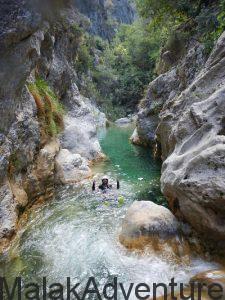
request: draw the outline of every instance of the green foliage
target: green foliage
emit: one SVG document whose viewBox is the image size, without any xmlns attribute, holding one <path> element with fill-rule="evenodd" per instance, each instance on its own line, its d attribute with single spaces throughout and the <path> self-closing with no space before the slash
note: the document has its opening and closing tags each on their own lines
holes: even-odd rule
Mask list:
<svg viewBox="0 0 225 300">
<path fill-rule="evenodd" d="M 10 163 L 10 172 L 11 170 L 13 174 L 13 171 L 18 170 L 20 170 L 22 168 L 22 164 L 16 152 L 15 152 L 11 154 L 9 159 Z"/>
<path fill-rule="evenodd" d="M 78 41 L 79 41 L 79 40 L 82 36 L 83 35 L 83 31 L 81 27 L 77 26 L 79 25 L 75 23 L 72 25 L 72 30 L 74 38 Z"/>
<path fill-rule="evenodd" d="M 104 97 L 106 96 L 111 100 L 112 106 L 126 107 L 129 110 L 133 111 L 139 100 L 142 97 L 145 87 L 154 76 L 154 69 L 156 60 L 158 56 L 161 44 L 160 33 L 156 28 L 151 36 L 148 33 L 145 25 L 140 19 L 131 25 L 122 25 L 116 36 L 110 45 L 105 50 L 102 57 L 102 64 L 97 67 L 94 78 L 95 81 L 103 93 Z M 108 92 L 107 94 L 101 86 L 106 87 Z"/>
<path fill-rule="evenodd" d="M 225 29 L 225 0 L 221 0 L 220 3 L 220 12 L 217 17 L 218 23 L 219 23 L 217 27 L 217 36 L 221 35 Z"/>
<path fill-rule="evenodd" d="M 199 30 L 201 33 L 201 39 L 205 46 L 205 47 L 207 54 L 209 54 L 214 46 L 215 42 L 223 32 L 225 29 L 225 0 L 220 0 L 219 3 L 219 7 L 218 12 L 215 16 L 215 13 L 211 13 L 210 11 L 206 10 L 198 17 L 198 26 Z"/>
<path fill-rule="evenodd" d="M 168 18 L 172 18 L 181 21 L 187 18 L 192 18 L 198 15 L 203 7 L 208 5 L 209 0 L 178 0 L 180 1 L 174 0 L 136 0 L 138 10 L 141 16 L 145 18 L 151 17 L 152 19 L 156 19 L 160 22 L 164 21 Z"/>
<path fill-rule="evenodd" d="M 48 136 L 52 137 L 56 135 L 60 132 L 63 127 L 63 119 L 64 109 L 58 98 L 50 87 L 47 82 L 38 77 L 34 83 L 29 83 L 28 86 L 29 90 L 33 96 L 38 110 L 38 115 L 41 126 L 41 131 L 43 140 L 46 140 Z"/>
<path fill-rule="evenodd" d="M 86 72 L 91 68 L 92 61 L 92 57 L 90 55 L 88 46 L 86 44 L 82 44 L 79 48 L 76 63 L 76 69 L 79 73 Z"/>
<path fill-rule="evenodd" d="M 195 36 L 205 44 L 206 52 L 209 54 L 215 42 L 224 30 L 225 28 L 225 0 L 215 0 L 211 1 L 207 0 L 182 0 L 178 1 L 172 0 L 136 0 L 139 13 L 143 18 L 148 19 L 150 18 L 149 27 L 166 27 L 170 36 L 173 31 L 180 32 L 184 31 L 184 25 L 192 22 L 192 28 L 188 28 L 190 34 Z"/>
<path fill-rule="evenodd" d="M 155 76 L 154 71 L 157 58 L 158 58 L 163 39 L 166 39 L 167 32 L 161 28 L 153 28 L 150 35 L 148 25 L 141 20 L 139 20 L 130 25 L 123 25 L 119 28 L 118 32 L 113 40 L 110 44 L 98 37 L 93 37 L 83 32 L 80 42 L 75 60 L 75 66 L 79 79 L 78 86 L 81 92 L 86 96 L 95 99 L 100 105 L 109 118 L 113 120 L 123 116 L 130 112 L 134 111 L 135 107 L 142 96 L 146 86 Z"/>
</svg>

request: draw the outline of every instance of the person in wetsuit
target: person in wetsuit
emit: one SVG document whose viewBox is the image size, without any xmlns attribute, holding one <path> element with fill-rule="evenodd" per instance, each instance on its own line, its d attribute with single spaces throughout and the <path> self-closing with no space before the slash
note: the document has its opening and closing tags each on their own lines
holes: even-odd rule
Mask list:
<svg viewBox="0 0 225 300">
<path fill-rule="evenodd" d="M 109 184 L 109 180 L 107 176 L 104 176 L 102 179 L 102 184 L 98 187 L 102 192 L 106 192 L 108 189 L 112 189 L 112 185 Z M 92 191 L 95 191 L 96 187 L 96 183 L 94 180 L 92 187 Z M 120 184 L 118 180 L 117 181 L 117 189 L 121 188 L 120 187 Z"/>
</svg>

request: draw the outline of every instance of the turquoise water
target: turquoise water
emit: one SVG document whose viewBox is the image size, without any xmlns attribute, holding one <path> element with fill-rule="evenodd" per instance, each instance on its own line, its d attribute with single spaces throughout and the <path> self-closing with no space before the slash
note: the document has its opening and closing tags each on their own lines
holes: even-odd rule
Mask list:
<svg viewBox="0 0 225 300">
<path fill-rule="evenodd" d="M 117 199 L 113 194 L 112 199 L 104 198 L 101 193 L 91 191 L 92 180 L 87 180 L 81 185 L 69 186 L 58 189 L 55 199 L 38 208 L 33 209 L 26 224 L 18 234 L 9 252 L 0 258 L 0 275 L 5 275 L 10 285 L 16 276 L 22 276 L 24 284 L 31 281 L 41 284 L 43 275 L 47 277 L 48 283 L 59 282 L 66 286 L 66 277 L 71 277 L 71 281 L 75 283 L 80 282 L 83 287 L 87 282 L 88 277 L 94 276 L 100 290 L 115 277 L 127 287 L 132 281 L 135 285 L 143 281 L 149 285 L 161 282 L 168 283 L 173 276 L 177 282 L 187 283 L 190 277 L 201 271 L 211 269 L 214 265 L 197 257 L 191 259 L 190 264 L 174 262 L 171 258 L 154 253 L 143 253 L 129 252 L 118 241 L 122 220 L 128 208 L 134 200 L 146 198 L 164 202 L 159 189 L 160 164 L 154 161 L 149 150 L 133 146 L 128 140 L 133 128 L 111 128 L 110 130 L 98 132 L 102 147 L 108 157 L 107 161 L 97 164 L 94 169 L 96 180 L 100 181 L 103 173 L 108 173 L 112 184 L 118 177 L 121 182 L 121 187 L 116 196 L 120 195 L 124 196 L 125 201 L 122 205 L 118 204 Z M 118 299 L 124 299 L 120 292 Z M 133 293 L 129 299 L 136 299 Z M 82 288 L 77 291 L 82 295 Z M 85 299 L 93 299 L 92 295 Z"/>
<path fill-rule="evenodd" d="M 160 162 L 154 159 L 150 149 L 145 148 L 131 144 L 129 139 L 133 131 L 133 126 L 119 127 L 114 126 L 106 130 L 102 129 L 99 133 L 99 138 L 103 151 L 107 156 L 108 160 L 99 164 L 94 168 L 95 172 L 102 172 L 108 174 L 114 178 L 118 178 L 122 182 L 121 187 L 123 191 L 123 182 L 125 185 L 129 184 L 132 191 L 133 198 L 140 200 L 151 200 L 157 203 L 165 205 L 166 202 L 160 191 L 160 174 L 161 166 Z"/>
</svg>

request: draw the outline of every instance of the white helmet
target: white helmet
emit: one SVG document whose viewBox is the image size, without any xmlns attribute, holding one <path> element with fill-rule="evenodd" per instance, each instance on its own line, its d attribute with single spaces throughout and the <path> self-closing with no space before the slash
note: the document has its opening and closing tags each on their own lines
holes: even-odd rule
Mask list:
<svg viewBox="0 0 225 300">
<path fill-rule="evenodd" d="M 108 176 L 106 175 L 105 174 L 102 178 L 102 180 L 109 180 Z"/>
</svg>

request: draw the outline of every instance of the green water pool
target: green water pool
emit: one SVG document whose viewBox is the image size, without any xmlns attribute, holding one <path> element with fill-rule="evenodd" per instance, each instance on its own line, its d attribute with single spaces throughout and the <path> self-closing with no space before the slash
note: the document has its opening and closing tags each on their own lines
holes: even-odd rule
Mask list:
<svg viewBox="0 0 225 300">
<path fill-rule="evenodd" d="M 95 173 L 99 172 L 109 174 L 114 178 L 118 178 L 123 183 L 129 184 L 134 198 L 138 200 L 151 200 L 157 203 L 165 205 L 166 202 L 160 191 L 160 174 L 161 166 L 160 162 L 154 159 L 150 149 L 134 145 L 128 141 L 134 129 L 132 125 L 121 127 L 113 126 L 108 129 L 103 129 L 99 131 L 99 139 L 103 151 L 107 156 L 108 160 L 98 164 L 94 169 Z M 124 187 L 122 183 L 121 188 L 123 190 Z"/>
</svg>

